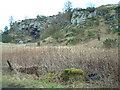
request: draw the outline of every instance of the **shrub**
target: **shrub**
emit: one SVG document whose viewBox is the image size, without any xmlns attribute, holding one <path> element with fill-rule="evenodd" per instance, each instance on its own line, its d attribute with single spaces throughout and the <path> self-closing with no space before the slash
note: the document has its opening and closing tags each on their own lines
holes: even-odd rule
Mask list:
<svg viewBox="0 0 120 90">
<path fill-rule="evenodd" d="M 84 78 L 84 71 L 80 69 L 70 68 L 66 69 L 65 68 L 64 72 L 62 72 L 61 76 L 62 80 L 66 81 L 73 80 L 79 80 Z"/>
<path fill-rule="evenodd" d="M 120 30 L 119 28 L 115 28 L 111 30 L 114 32 L 112 33 L 114 33 L 118 32 L 119 34 Z"/>
<path fill-rule="evenodd" d="M 106 29 L 106 31 L 109 35 L 112 31 L 111 29 Z"/>
<path fill-rule="evenodd" d="M 68 32 L 65 36 L 65 39 L 67 37 L 71 37 L 75 36 L 75 33 L 71 32 L 69 34 Z"/>
<path fill-rule="evenodd" d="M 88 31 L 87 34 L 87 39 L 90 39 L 95 38 L 95 32 L 93 31 Z"/>
<path fill-rule="evenodd" d="M 43 78 L 48 79 L 55 79 L 56 78 L 54 73 L 48 73 L 44 75 Z"/>
<path fill-rule="evenodd" d="M 4 43 L 8 43 L 12 41 L 13 39 L 13 37 L 7 34 L 3 34 L 2 37 L 2 42 Z"/>
<path fill-rule="evenodd" d="M 120 32 L 120 30 L 117 28 L 113 28 L 109 29 L 106 29 L 106 31 L 108 34 L 113 33 L 113 34 L 116 33 Z"/>
<path fill-rule="evenodd" d="M 120 12 L 120 5 L 119 5 L 113 9 L 117 11 L 116 12 L 118 15 Z"/>
<path fill-rule="evenodd" d="M 67 38 L 67 40 L 66 45 L 70 44 L 68 45 L 74 45 L 80 42 L 82 40 L 78 37 L 71 37 Z"/>
<path fill-rule="evenodd" d="M 92 17 L 91 20 L 97 20 L 97 18 L 96 17 Z"/>
<path fill-rule="evenodd" d="M 97 25 L 99 25 L 99 20 L 96 20 L 95 23 Z"/>
<path fill-rule="evenodd" d="M 37 17 L 37 20 L 41 21 L 45 21 L 46 20 L 46 16 L 40 15 L 35 16 Z"/>
<path fill-rule="evenodd" d="M 87 7 L 87 10 L 90 12 L 94 12 L 95 10 L 95 8 L 93 7 Z"/>
<path fill-rule="evenodd" d="M 37 46 L 40 46 L 40 42 L 37 42 Z"/>
<path fill-rule="evenodd" d="M 52 36 L 53 38 L 57 40 L 63 38 L 64 36 L 64 32 L 56 31 L 58 32 L 55 32 Z"/>
<path fill-rule="evenodd" d="M 117 44 L 117 39 L 111 39 L 110 38 L 106 39 L 104 42 L 103 40 L 103 45 L 107 48 L 115 47 Z"/>
</svg>

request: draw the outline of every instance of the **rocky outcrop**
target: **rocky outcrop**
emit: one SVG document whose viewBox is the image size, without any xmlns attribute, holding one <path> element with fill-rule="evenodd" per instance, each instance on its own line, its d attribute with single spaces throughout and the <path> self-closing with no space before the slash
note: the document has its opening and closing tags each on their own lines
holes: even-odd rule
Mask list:
<svg viewBox="0 0 120 90">
<path fill-rule="evenodd" d="M 14 40 L 16 44 L 20 44 L 32 42 L 32 39 L 23 39 L 25 40 L 20 39 L 16 39 Z"/>
<path fill-rule="evenodd" d="M 29 20 L 24 20 L 20 22 L 14 22 L 16 23 L 12 26 L 12 30 L 14 30 L 14 33 L 17 34 L 22 34 L 31 36 L 37 39 L 38 38 L 40 37 L 40 30 L 42 30 L 43 26 L 42 27 L 42 23 L 41 23 L 36 20 L 32 19 L 27 19 Z"/>
<path fill-rule="evenodd" d="M 46 31 L 44 32 L 53 33 L 49 35 L 44 38 L 44 39 L 49 37 L 55 33 L 56 33 L 59 28 L 59 31 L 63 29 L 63 31 L 68 24 L 68 27 L 70 23 L 72 24 L 79 25 L 81 29 L 82 28 L 88 27 L 87 26 L 87 22 L 83 23 L 81 22 L 88 20 L 89 18 L 89 22 L 92 18 L 94 22 L 95 20 L 93 19 L 97 18 L 96 21 L 97 24 L 97 19 L 99 24 L 99 19 L 101 18 L 105 19 L 106 23 L 108 23 L 109 28 L 118 28 L 116 19 L 117 17 L 117 15 L 115 15 L 115 11 L 116 12 L 114 8 L 112 8 L 118 6 L 116 5 L 105 5 L 107 6 L 103 6 L 96 8 L 79 9 L 77 9 L 79 10 L 75 9 L 74 10 L 70 12 L 70 20 L 67 19 L 68 15 L 69 14 L 63 13 L 59 13 L 61 14 L 46 17 L 44 16 L 40 17 L 39 15 L 37 18 L 32 19 L 28 19 L 20 21 L 16 21 L 11 28 L 12 32 L 13 31 L 12 33 L 19 35 L 31 36 L 33 41 L 33 37 L 35 39 L 39 39 L 41 36 L 41 31 L 44 30 Z M 17 40 L 17 42 L 21 42 L 21 40 Z M 23 40 L 27 40 L 26 39 L 22 39 L 22 41 L 24 42 Z M 94 24 L 93 22 L 91 25 Z M 21 38 L 16 38 L 19 39 Z M 26 38 L 28 39 L 30 38 Z"/>
<path fill-rule="evenodd" d="M 96 17 L 101 16 L 102 17 L 109 13 L 111 13 L 112 9 L 114 12 L 114 8 L 118 6 L 117 4 L 113 5 L 109 4 L 111 5 L 104 5 L 100 7 L 96 8 L 89 8 L 85 9 L 75 10 L 72 15 L 71 22 L 73 24 L 79 24 L 84 21 L 93 17 Z"/>
<path fill-rule="evenodd" d="M 84 21 L 93 17 L 103 16 L 107 14 L 108 12 L 109 14 L 109 10 L 95 10 L 91 12 L 90 10 L 85 10 L 81 11 L 74 11 L 72 15 L 71 22 L 73 24 L 79 24 Z"/>
<path fill-rule="evenodd" d="M 83 21 L 85 21 L 85 20 L 93 17 L 96 16 L 96 11 L 90 12 L 91 11 L 87 11 L 83 10 L 85 11 L 74 11 L 71 19 L 71 23 L 74 24 L 79 24 Z"/>
<path fill-rule="evenodd" d="M 45 17 L 42 19 L 40 18 L 28 19 L 20 21 L 16 21 L 11 28 L 11 30 L 12 30 L 14 34 L 21 35 L 19 34 L 31 36 L 35 39 L 36 39 L 40 38 L 41 34 L 40 35 L 41 30 L 43 30 L 52 26 L 52 25 L 56 25 L 54 24 L 61 26 L 62 27 L 66 24 L 66 20 L 64 18 L 63 19 L 61 15 L 55 15 L 53 16 Z"/>
</svg>

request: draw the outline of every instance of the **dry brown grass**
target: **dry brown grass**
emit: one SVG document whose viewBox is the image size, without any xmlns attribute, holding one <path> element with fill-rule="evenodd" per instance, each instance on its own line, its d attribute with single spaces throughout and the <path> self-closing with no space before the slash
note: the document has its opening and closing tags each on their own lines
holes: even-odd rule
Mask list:
<svg viewBox="0 0 120 90">
<path fill-rule="evenodd" d="M 84 70 L 86 73 L 93 72 L 97 72 L 101 74 L 101 75 L 107 83 L 108 85 L 110 82 L 110 85 L 113 84 L 117 83 L 118 67 L 118 52 L 117 48 L 111 49 L 103 49 L 105 48 L 94 46 L 97 44 L 93 44 L 93 47 L 91 42 L 88 42 L 91 44 L 84 44 L 73 46 L 44 46 L 38 47 L 19 45 L 4 45 L 2 49 L 2 62 L 3 66 L 7 66 L 6 60 L 10 60 L 14 67 L 20 67 L 18 66 L 26 67 L 30 66 L 35 65 L 39 66 L 40 70 L 40 73 L 53 72 L 60 72 L 64 70 L 66 68 L 76 68 Z M 93 41 L 94 42 L 101 44 L 101 42 Z"/>
</svg>

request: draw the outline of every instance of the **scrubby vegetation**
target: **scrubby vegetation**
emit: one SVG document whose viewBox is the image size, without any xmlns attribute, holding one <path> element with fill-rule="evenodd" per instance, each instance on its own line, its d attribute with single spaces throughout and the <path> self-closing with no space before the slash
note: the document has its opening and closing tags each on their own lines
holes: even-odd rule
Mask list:
<svg viewBox="0 0 120 90">
<path fill-rule="evenodd" d="M 118 50 L 115 48 L 108 49 L 104 49 L 102 46 L 104 40 L 101 39 L 102 41 L 95 40 L 94 43 L 92 41 L 80 45 L 74 46 L 44 46 L 38 47 L 34 46 L 10 45 L 12 46 L 4 45 L 3 49 L 2 64 L 3 66 L 8 68 L 7 61 L 9 59 L 13 67 L 19 71 L 21 71 L 17 69 L 21 68 L 22 71 L 17 73 L 13 71 L 10 73 L 14 73 L 11 75 L 15 75 L 21 82 L 25 82 L 22 80 L 27 78 L 21 77 L 20 78 L 19 74 L 23 74 L 27 77 L 26 75 L 28 75 L 31 73 L 24 73 L 29 71 L 25 70 L 28 70 L 34 73 L 30 76 L 36 80 L 32 81 L 31 80 L 33 79 L 27 79 L 30 82 L 27 84 L 25 84 L 25 86 L 36 87 L 41 87 L 42 84 L 38 85 L 41 82 L 45 82 L 43 86 L 43 87 L 47 88 L 48 87 L 54 88 L 61 87 L 65 87 L 69 88 L 74 87 L 74 88 L 81 87 L 79 88 L 86 87 L 113 87 L 117 87 L 118 73 Z M 16 78 L 13 76 L 5 76 L 4 72 L 7 70 L 3 69 L 3 78 Z M 30 66 L 37 67 L 37 73 L 29 70 L 35 70 Z M 17 80 L 16 79 L 10 82 L 13 83 Z M 26 68 L 31 67 L 31 69 Z M 24 85 L 24 84 L 25 83 L 21 84 Z M 51 86 L 46 86 L 49 85 Z"/>
<path fill-rule="evenodd" d="M 106 48 L 111 48 L 112 46 L 112 48 L 117 46 L 117 39 L 113 39 L 107 38 L 109 39 L 106 39 L 103 43 Z"/>
<path fill-rule="evenodd" d="M 13 38 L 12 36 L 11 38 L 11 36 L 7 34 L 3 34 L 2 37 L 2 41 L 3 43 L 7 43 L 12 42 Z"/>
<path fill-rule="evenodd" d="M 40 42 L 37 42 L 37 46 L 40 46 Z"/>
</svg>

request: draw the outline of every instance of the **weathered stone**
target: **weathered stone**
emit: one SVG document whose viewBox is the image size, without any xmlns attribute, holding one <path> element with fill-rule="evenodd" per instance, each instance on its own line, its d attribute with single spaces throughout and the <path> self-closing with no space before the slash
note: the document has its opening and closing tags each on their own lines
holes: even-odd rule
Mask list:
<svg viewBox="0 0 120 90">
<path fill-rule="evenodd" d="M 25 43 L 21 40 L 17 43 L 21 44 Z"/>
<path fill-rule="evenodd" d="M 100 74 L 95 72 L 90 72 L 92 73 L 88 74 L 88 77 L 93 80 L 99 80 L 100 78 Z"/>
<path fill-rule="evenodd" d="M 71 19 L 71 23 L 74 24 L 79 24 L 87 19 L 91 18 L 95 16 L 96 16 L 96 11 L 92 12 L 86 11 L 75 11 L 75 13 L 74 11 Z"/>
</svg>

